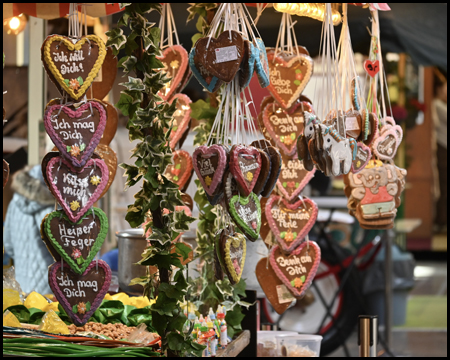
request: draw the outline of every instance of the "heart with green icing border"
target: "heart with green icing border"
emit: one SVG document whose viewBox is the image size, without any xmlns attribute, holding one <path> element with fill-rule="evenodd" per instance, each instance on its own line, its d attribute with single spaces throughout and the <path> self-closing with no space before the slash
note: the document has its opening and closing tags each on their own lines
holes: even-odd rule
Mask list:
<svg viewBox="0 0 450 360">
<path fill-rule="evenodd" d="M 45 218 L 44 227 L 44 231 L 52 246 L 75 273 L 82 274 L 90 264 L 101 247 L 108 233 L 108 220 L 105 213 L 100 208 L 92 208 L 76 223 L 71 222 L 63 210 L 54 211 Z"/>
<path fill-rule="evenodd" d="M 258 239 L 261 226 L 261 208 L 260 203 L 258 197 L 254 193 L 250 193 L 249 197 L 242 197 L 238 195 L 233 196 L 230 200 L 229 205 L 229 211 L 232 218 L 235 222 L 238 227 L 248 236 L 250 240 L 254 241 Z M 237 207 L 238 207 L 243 210 L 238 210 Z"/>
</svg>

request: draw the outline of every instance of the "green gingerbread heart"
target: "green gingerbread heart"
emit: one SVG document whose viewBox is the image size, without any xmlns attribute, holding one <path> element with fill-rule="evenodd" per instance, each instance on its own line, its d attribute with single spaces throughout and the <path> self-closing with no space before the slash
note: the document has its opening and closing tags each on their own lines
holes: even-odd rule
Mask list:
<svg viewBox="0 0 450 360">
<path fill-rule="evenodd" d="M 229 211 L 232 218 L 241 230 L 248 236 L 250 240 L 254 241 L 258 239 L 260 231 L 261 225 L 261 208 L 260 203 L 258 197 L 254 193 L 250 193 L 249 197 L 242 197 L 238 195 L 233 196 L 230 200 L 229 205 Z"/>
</svg>

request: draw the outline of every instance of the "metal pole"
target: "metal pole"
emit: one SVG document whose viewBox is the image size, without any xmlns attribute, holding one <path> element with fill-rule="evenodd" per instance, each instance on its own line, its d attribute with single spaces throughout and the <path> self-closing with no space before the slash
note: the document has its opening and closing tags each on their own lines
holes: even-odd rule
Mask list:
<svg viewBox="0 0 450 360">
<path fill-rule="evenodd" d="M 41 61 L 41 47 L 46 35 L 46 21 L 35 17 L 30 17 L 29 24 L 30 37 L 29 46 L 28 90 L 28 165 L 35 165 L 41 162 L 39 154 L 39 122 L 43 119 L 46 102 L 46 82 L 44 70 Z"/>
<path fill-rule="evenodd" d="M 387 229 L 385 239 L 385 338 L 386 344 L 388 348 L 392 348 L 392 336 L 393 314 L 393 304 L 392 297 L 393 299 L 392 288 L 393 265 L 392 263 L 392 247 L 393 231 Z"/>
</svg>

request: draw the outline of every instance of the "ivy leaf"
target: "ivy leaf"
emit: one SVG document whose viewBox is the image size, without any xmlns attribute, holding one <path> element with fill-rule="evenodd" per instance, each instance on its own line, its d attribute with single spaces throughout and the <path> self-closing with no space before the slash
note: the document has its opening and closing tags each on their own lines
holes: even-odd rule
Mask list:
<svg viewBox="0 0 450 360">
<path fill-rule="evenodd" d="M 192 248 L 182 242 L 178 242 L 180 243 L 176 243 L 175 246 L 177 250 L 177 254 L 180 254 L 183 258 L 183 260 L 186 260 L 189 256 L 192 250 Z"/>
<path fill-rule="evenodd" d="M 175 299 L 180 299 L 183 297 L 184 293 L 180 291 L 174 286 L 167 283 L 161 283 L 159 286 L 159 290 L 160 292 L 164 292 L 167 297 Z"/>
<path fill-rule="evenodd" d="M 182 349 L 182 345 L 184 342 L 184 338 L 181 334 L 174 332 L 170 332 L 167 337 L 169 348 L 174 351 L 179 351 Z"/>
<path fill-rule="evenodd" d="M 191 103 L 190 106 L 192 111 L 191 113 L 191 117 L 197 120 L 211 119 L 216 117 L 217 112 L 217 108 L 212 107 L 209 103 L 201 99 L 200 99 L 195 102 Z"/>
<path fill-rule="evenodd" d="M 217 280 L 216 283 L 217 288 L 222 295 L 225 296 L 233 296 L 233 287 L 227 279 L 227 281 L 223 280 Z"/>
<path fill-rule="evenodd" d="M 136 57 L 131 55 L 131 56 L 126 57 L 122 58 L 120 62 L 118 63 L 118 67 L 120 67 L 124 68 L 124 72 L 127 73 L 128 73 L 131 71 L 135 70 L 137 59 Z"/>
<path fill-rule="evenodd" d="M 188 285 L 182 271 L 178 271 L 175 275 L 174 277 L 175 287 L 177 290 L 181 291 L 185 289 L 186 289 L 187 285 Z"/>
<path fill-rule="evenodd" d="M 106 34 L 108 37 L 106 44 L 107 47 L 110 46 L 112 47 L 114 55 L 118 55 L 119 52 L 127 42 L 127 39 L 125 35 L 123 35 L 123 30 L 120 28 L 115 28 L 111 30 L 106 32 Z"/>
<path fill-rule="evenodd" d="M 122 83 L 118 84 L 121 85 L 125 87 L 129 90 L 134 91 L 141 91 L 139 92 L 145 91 L 146 88 L 142 80 L 142 79 L 130 77 L 128 77 L 128 82 L 126 83 Z"/>
</svg>

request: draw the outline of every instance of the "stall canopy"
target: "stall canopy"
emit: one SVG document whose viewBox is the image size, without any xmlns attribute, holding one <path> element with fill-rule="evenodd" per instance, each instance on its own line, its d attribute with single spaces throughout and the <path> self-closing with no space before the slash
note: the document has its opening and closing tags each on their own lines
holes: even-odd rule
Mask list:
<svg viewBox="0 0 450 360">
<path fill-rule="evenodd" d="M 408 53 L 416 64 L 426 66 L 438 66 L 447 72 L 447 3 L 388 3 L 392 11 L 380 11 L 381 40 L 384 52 L 403 52 Z M 46 19 L 53 19 L 65 16 L 69 11 L 69 3 L 3 3 L 3 19 L 25 13 L 29 15 Z M 367 30 L 370 25 L 370 11 L 357 6 L 350 6 L 348 11 L 349 23 L 354 51 L 367 54 L 369 49 L 370 41 L 370 36 Z M 298 20 L 295 27 L 299 43 L 307 47 L 313 57 L 319 53 L 321 26 L 319 21 L 308 18 L 293 16 Z M 258 28 L 266 44 L 270 46 L 276 42 L 281 15 L 272 9 L 267 9 L 261 17 Z M 110 15 L 120 11 L 120 4 L 98 3 L 89 3 L 86 9 L 88 15 L 96 17 Z M 195 22 L 190 22 L 179 35 L 186 47 L 191 44 L 190 38 L 195 32 Z M 175 22 L 183 25 L 186 21 L 187 13 L 183 11 L 189 4 L 173 4 L 174 10 L 179 6 L 181 11 L 174 11 Z M 339 36 L 340 27 L 336 26 L 336 35 Z"/>
</svg>

